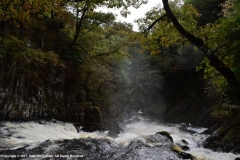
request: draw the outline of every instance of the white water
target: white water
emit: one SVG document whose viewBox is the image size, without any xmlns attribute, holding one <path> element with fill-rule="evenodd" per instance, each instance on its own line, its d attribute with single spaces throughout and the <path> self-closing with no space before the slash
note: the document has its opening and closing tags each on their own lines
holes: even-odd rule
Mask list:
<svg viewBox="0 0 240 160">
<path fill-rule="evenodd" d="M 50 122 L 46 122 L 42 121 L 45 123 L 40 124 L 37 122 L 31 122 L 13 123 L 7 122 L 3 123 L 3 127 L 0 128 L 0 133 L 1 131 L 3 135 L 0 134 L 1 138 L 1 142 L 2 144 L 6 144 L 13 147 L 12 149 L 14 149 L 27 145 L 35 146 L 36 145 L 47 140 L 52 140 L 50 141 L 68 139 L 89 138 L 87 137 L 96 138 L 107 138 L 107 133 L 94 132 L 92 133 L 83 132 L 77 133 L 77 131 L 75 127 L 70 123 L 66 123 L 58 121 L 56 123 Z M 12 136 L 7 136 L 10 134 Z"/>
<path fill-rule="evenodd" d="M 128 124 L 124 126 L 124 131 L 118 135 L 118 137 L 114 139 L 107 136 L 107 132 L 102 133 L 98 132 L 89 133 L 83 132 L 78 133 L 73 124 L 69 123 L 65 123 L 57 121 L 56 123 L 50 122 L 45 122 L 41 124 L 34 122 L 12 123 L 8 122 L 4 122 L 2 127 L 0 129 L 1 145 L 5 144 L 12 147 L 14 149 L 27 145 L 31 145 L 32 147 L 38 144 L 47 140 L 52 140 L 50 141 L 66 139 L 90 138 L 107 138 L 112 140 L 119 144 L 126 145 L 132 140 L 138 138 L 144 140 L 144 136 L 151 135 L 161 131 L 166 131 L 170 133 L 173 138 L 174 143 L 180 143 L 183 139 L 188 142 L 190 148 L 189 152 L 198 158 L 204 160 L 233 160 L 237 157 L 240 157 L 240 155 L 236 155 L 231 153 L 220 153 L 205 149 L 201 147 L 202 142 L 207 138 L 207 135 L 199 134 L 205 130 L 204 128 L 196 128 L 192 127 L 186 128 L 190 130 L 197 131 L 199 133 L 192 134 L 188 132 L 181 131 L 180 125 L 165 125 L 150 121 L 140 117 L 139 119 L 133 121 Z"/>
<path fill-rule="evenodd" d="M 176 125 L 167 125 L 161 124 L 154 122 L 150 122 L 142 118 L 138 118 L 138 121 L 136 121 L 126 125 L 124 131 L 125 132 L 120 133 L 116 139 L 115 138 L 116 142 L 121 143 L 125 145 L 129 143 L 132 139 L 143 136 L 152 135 L 156 133 L 161 131 L 165 131 L 169 132 L 173 139 L 175 143 L 177 143 L 184 139 L 185 140 L 189 143 L 190 147 L 193 148 L 197 147 L 197 142 L 200 143 L 201 143 L 205 140 L 206 136 L 204 135 L 190 135 L 192 134 L 186 132 L 180 131 L 180 125 L 174 124 Z"/>
<path fill-rule="evenodd" d="M 114 140 L 119 143 L 125 144 L 129 143 L 132 139 L 142 137 L 140 136 L 152 135 L 156 133 L 161 131 L 165 131 L 169 132 L 172 137 L 174 141 L 174 143 L 180 143 L 180 145 L 183 139 L 188 142 L 190 149 L 191 150 L 187 152 L 190 153 L 196 157 L 200 160 L 233 160 L 238 157 L 240 157 L 240 155 L 233 154 L 231 153 L 215 152 L 205 148 L 201 147 L 201 145 L 207 137 L 209 135 L 200 134 L 206 130 L 206 128 L 201 128 L 189 127 L 185 128 L 191 131 L 195 131 L 197 133 L 192 134 L 189 132 L 185 132 L 180 129 L 181 126 L 177 124 L 170 124 L 166 125 L 146 120 L 146 119 L 138 117 L 138 120 L 126 125 L 125 128 L 124 132 L 120 133 L 119 136 Z"/>
</svg>

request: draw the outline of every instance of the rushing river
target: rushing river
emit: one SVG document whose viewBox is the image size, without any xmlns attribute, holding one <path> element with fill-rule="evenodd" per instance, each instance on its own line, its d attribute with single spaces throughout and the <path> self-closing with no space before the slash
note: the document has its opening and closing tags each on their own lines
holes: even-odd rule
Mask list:
<svg viewBox="0 0 240 160">
<path fill-rule="evenodd" d="M 140 141 L 145 144 L 153 146 L 157 144 L 150 143 L 144 137 L 154 134 L 161 131 L 168 131 L 172 137 L 175 144 L 182 145 L 186 145 L 191 149 L 187 152 L 202 160 L 233 160 L 240 156 L 230 153 L 215 152 L 203 148 L 201 143 L 209 136 L 201 133 L 207 129 L 203 128 L 196 128 L 183 124 L 163 124 L 151 121 L 145 118 L 136 116 L 131 119 L 123 123 L 121 127 L 124 129 L 115 139 L 108 136 L 108 131 L 104 132 L 97 132 L 89 133 L 80 131 L 79 134 L 73 124 L 56 121 L 46 122 L 48 121 L 14 123 L 8 122 L 2 122 L 0 128 L 0 152 L 0 158 L 4 154 L 8 155 L 21 154 L 21 152 L 28 153 L 28 150 L 34 151 L 34 154 L 41 152 L 41 154 L 50 153 L 58 154 L 57 148 L 60 149 L 64 142 L 69 143 L 67 140 L 79 139 L 84 139 L 107 140 L 108 146 L 104 148 L 109 154 L 110 150 L 110 146 L 116 150 L 111 149 L 111 154 L 117 154 L 117 145 L 122 146 L 127 146 L 135 140 Z M 155 158 L 148 157 L 147 159 L 158 159 L 155 155 Z M 165 157 L 173 155 L 165 155 L 167 156 L 160 159 L 168 159 L 168 158 Z M 96 142 L 92 142 L 91 145 L 96 145 Z M 89 148 L 89 150 L 93 150 L 93 148 Z M 169 159 L 176 159 L 174 157 Z M 114 155 L 110 156 L 114 158 Z M 40 149 L 41 147 L 45 149 Z M 71 141 L 72 145 L 73 141 Z"/>
</svg>

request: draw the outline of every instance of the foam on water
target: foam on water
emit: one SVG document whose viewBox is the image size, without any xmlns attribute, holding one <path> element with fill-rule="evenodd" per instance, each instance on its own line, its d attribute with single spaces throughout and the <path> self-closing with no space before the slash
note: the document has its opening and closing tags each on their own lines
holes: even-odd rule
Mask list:
<svg viewBox="0 0 240 160">
<path fill-rule="evenodd" d="M 158 132 L 162 131 L 166 131 L 170 133 L 175 143 L 177 143 L 183 140 L 183 139 L 187 141 L 189 144 L 191 148 L 193 148 L 197 146 L 197 142 L 200 143 L 204 141 L 207 137 L 206 135 L 200 135 L 192 134 L 182 131 L 181 132 L 180 125 L 175 124 L 173 125 L 167 125 L 161 124 L 154 122 L 150 122 L 142 118 L 138 120 L 140 121 L 136 121 L 126 125 L 124 128 L 124 132 L 120 133 L 116 139 L 114 140 L 118 143 L 122 143 L 120 144 L 126 145 L 134 139 L 138 137 L 156 134 Z"/>
<path fill-rule="evenodd" d="M 108 136 L 108 132 L 96 132 L 90 133 L 82 131 L 78 133 L 74 125 L 70 123 L 66 123 L 58 121 L 54 122 L 48 122 L 42 121 L 42 123 L 34 122 L 28 122 L 16 123 L 6 122 L 2 123 L 0 130 L 1 143 L 0 148 L 3 143 L 11 147 L 12 150 L 28 145 L 30 148 L 35 146 L 44 141 L 49 140 L 53 141 L 56 140 L 68 139 L 91 138 L 95 138 L 97 139 L 102 138 L 109 139 L 114 142 L 119 144 L 126 145 L 130 143 L 134 139 L 140 139 L 145 142 L 144 136 L 156 134 L 158 132 L 162 131 L 166 131 L 170 133 L 175 143 L 180 143 L 184 140 L 187 141 L 190 148 L 189 152 L 200 159 L 207 160 L 232 160 L 240 156 L 230 153 L 224 153 L 214 152 L 210 150 L 202 148 L 201 144 L 208 136 L 200 133 L 205 129 L 201 128 L 200 129 L 192 127 L 186 128 L 194 131 L 198 131 L 198 133 L 185 132 L 181 129 L 181 125 L 173 124 L 168 125 L 150 121 L 141 117 L 136 120 L 132 121 L 128 124 L 123 126 L 124 131 L 120 133 L 117 137 L 113 139 Z M 59 147 L 53 145 L 48 148 L 49 150 Z"/>
<path fill-rule="evenodd" d="M 175 124 L 167 125 L 161 124 L 154 122 L 148 121 L 143 118 L 140 118 L 139 121 L 136 121 L 126 125 L 124 129 L 124 132 L 120 133 L 116 139 L 115 137 L 115 142 L 125 145 L 129 144 L 132 140 L 137 138 L 140 139 L 144 139 L 141 137 L 148 135 L 152 135 L 156 133 L 161 131 L 165 131 L 169 132 L 172 137 L 174 141 L 174 143 L 181 143 L 182 139 L 188 142 L 188 146 L 190 147 L 190 151 L 187 152 L 190 153 L 196 157 L 200 160 L 233 160 L 238 157 L 240 157 L 240 155 L 233 154 L 231 153 L 215 152 L 208 149 L 202 148 L 202 146 L 201 145 L 208 136 L 209 135 L 200 134 L 206 130 L 206 128 L 187 127 L 187 130 L 191 130 L 197 133 L 186 132 L 181 130 L 180 127 L 182 126 Z"/>
<path fill-rule="evenodd" d="M 186 132 L 180 129 L 181 126 L 177 124 L 166 125 L 153 122 L 146 120 L 143 118 L 139 118 L 139 121 L 132 122 L 124 127 L 124 132 L 120 133 L 116 139 L 115 137 L 115 141 L 118 143 L 125 145 L 129 144 L 132 140 L 138 138 L 138 139 L 142 139 L 144 142 L 143 136 L 152 135 L 157 133 L 158 132 L 162 131 L 166 131 L 170 133 L 173 139 L 174 143 L 179 143 L 183 140 L 187 141 L 190 148 L 189 154 L 190 153 L 195 156 L 200 160 L 233 160 L 238 157 L 240 157 L 240 155 L 233 154 L 231 153 L 215 152 L 208 149 L 202 148 L 201 145 L 209 135 L 200 134 L 203 132 L 208 128 L 206 128 L 187 127 L 186 129 L 189 130 L 196 132 L 197 133 Z"/>
<path fill-rule="evenodd" d="M 187 130 L 190 130 L 198 133 L 202 133 L 208 129 L 206 128 L 201 128 L 203 127 L 199 128 L 191 127 L 187 127 Z"/>
<path fill-rule="evenodd" d="M 176 131 L 174 132 L 178 132 L 179 129 L 175 127 L 168 127 L 161 125 L 157 125 L 156 123 L 152 122 L 143 121 L 139 121 L 137 122 L 133 122 L 129 124 L 126 125 L 124 129 L 124 132 L 120 133 L 116 139 L 115 137 L 115 141 L 118 143 L 122 143 L 120 144 L 126 145 L 134 139 L 143 136 L 151 135 L 155 134 L 160 131 L 167 131 L 170 133 Z"/>
<path fill-rule="evenodd" d="M 187 153 L 190 153 L 196 157 L 200 160 L 233 160 L 238 157 L 240 157 L 240 155 L 238 155 L 230 153 L 219 152 L 215 152 L 211 150 L 200 147 L 198 148 L 193 148 Z"/>
<path fill-rule="evenodd" d="M 58 121 L 56 122 L 46 122 L 39 124 L 41 123 L 33 122 L 28 122 L 16 123 L 6 122 L 2 124 L 1 131 L 2 135 L 0 134 L 1 138 L 3 136 L 2 141 L 14 147 L 28 145 L 32 145 L 37 144 L 43 142 L 47 140 L 55 140 L 68 139 L 89 138 L 87 137 L 96 138 L 100 138 L 100 137 L 104 138 L 104 136 L 108 133 L 92 132 L 94 133 L 81 132 L 77 133 L 77 131 L 73 124 Z"/>
</svg>

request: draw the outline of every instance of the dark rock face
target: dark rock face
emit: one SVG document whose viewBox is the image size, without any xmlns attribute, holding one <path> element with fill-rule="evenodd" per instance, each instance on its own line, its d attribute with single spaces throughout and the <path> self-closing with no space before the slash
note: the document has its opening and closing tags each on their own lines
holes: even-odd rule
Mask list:
<svg viewBox="0 0 240 160">
<path fill-rule="evenodd" d="M 101 128 L 102 114 L 99 108 L 95 106 L 96 107 L 88 106 L 84 108 L 84 126 L 83 130 L 86 131 L 90 131 L 90 132 L 98 130 L 99 130 L 103 129 Z"/>
<path fill-rule="evenodd" d="M 190 123 L 196 126 L 204 126 L 208 127 L 214 124 L 215 122 L 211 115 L 212 110 L 213 112 L 213 107 L 211 107 L 215 102 L 215 97 L 209 97 L 205 90 L 206 82 L 202 79 L 203 73 L 196 73 L 194 69 L 189 71 L 183 70 L 184 71 L 173 73 L 168 73 L 165 77 L 165 83 L 163 86 L 163 94 L 167 109 L 163 117 L 166 122 L 175 123 Z"/>
<path fill-rule="evenodd" d="M 167 122 L 174 123 L 190 123 L 196 126 L 209 126 L 215 123 L 210 115 L 213 109 L 211 106 L 215 103 L 215 97 L 211 97 L 207 95 L 206 87 L 208 83 L 204 78 L 204 72 L 200 71 L 196 72 L 196 66 L 200 66 L 199 65 L 203 58 L 203 55 L 199 52 L 194 51 L 194 47 L 191 45 L 187 45 L 180 49 L 182 49 L 181 57 L 177 57 L 173 62 L 169 64 L 168 69 L 164 69 L 162 73 L 163 78 L 163 82 L 161 92 L 161 96 L 164 102 L 165 106 L 164 112 L 161 117 Z"/>
<path fill-rule="evenodd" d="M 160 134 L 143 137 L 144 140 L 137 139 L 130 142 L 127 146 L 123 146 L 114 142 L 109 139 L 89 139 L 91 138 L 83 139 L 64 140 L 58 141 L 50 141 L 48 140 L 40 144 L 34 148 L 27 146 L 13 150 L 4 149 L 0 151 L 0 155 L 15 155 L 20 156 L 22 155 L 26 157 L 19 157 L 19 159 L 26 159 L 31 158 L 35 156 L 48 159 L 74 159 L 95 160 L 99 159 L 118 160 L 122 159 L 127 160 L 137 159 L 138 160 L 144 160 L 148 159 L 157 160 L 161 159 L 172 160 L 176 160 L 187 159 L 185 153 L 181 152 L 172 151 L 172 141 L 167 137 Z"/>
<path fill-rule="evenodd" d="M 237 115 L 224 121 L 216 130 L 212 132 L 211 136 L 209 136 L 206 140 L 204 147 L 209 148 L 216 151 L 223 151 L 227 152 L 240 153 L 240 125 L 239 127 L 240 121 L 240 113 L 237 114 Z"/>
</svg>

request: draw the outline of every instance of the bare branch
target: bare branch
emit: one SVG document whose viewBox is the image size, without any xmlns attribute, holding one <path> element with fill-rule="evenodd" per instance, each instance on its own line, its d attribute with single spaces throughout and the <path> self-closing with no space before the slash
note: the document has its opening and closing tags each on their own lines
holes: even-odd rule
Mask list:
<svg viewBox="0 0 240 160">
<path fill-rule="evenodd" d="M 88 10 L 88 3 L 86 3 L 83 8 L 82 14 L 80 20 L 76 22 L 76 29 L 73 41 L 72 42 L 70 45 L 71 48 L 76 42 L 79 36 L 81 29 L 83 20 Z M 78 17 L 79 12 L 77 8 L 77 10 L 77 19 Z"/>
</svg>

